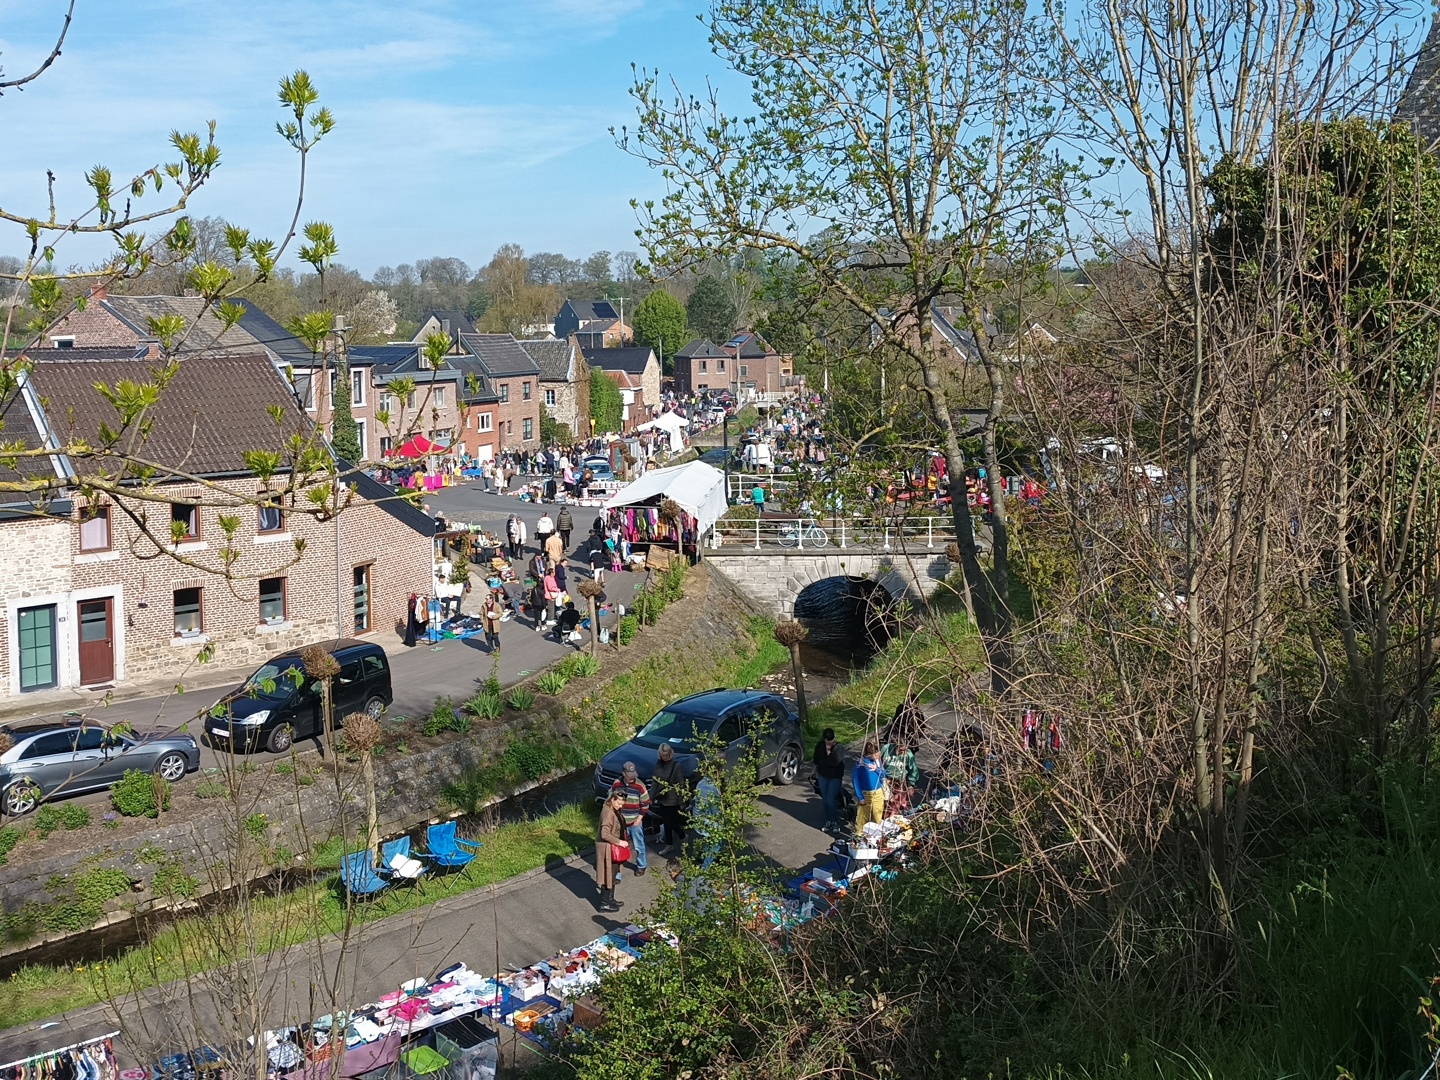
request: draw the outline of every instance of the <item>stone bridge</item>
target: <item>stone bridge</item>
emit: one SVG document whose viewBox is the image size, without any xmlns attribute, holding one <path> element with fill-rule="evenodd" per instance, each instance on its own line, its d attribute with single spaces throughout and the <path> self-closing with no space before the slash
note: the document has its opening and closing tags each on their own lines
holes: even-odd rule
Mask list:
<svg viewBox="0 0 1440 1080">
<path fill-rule="evenodd" d="M 916 600 L 929 596 L 953 569 L 944 552 L 932 550 L 914 552 L 832 549 L 756 549 L 733 548 L 705 551 L 703 561 L 733 584 L 745 597 L 779 618 L 793 617 L 797 597 L 809 586 L 830 578 L 868 578 L 880 584 L 893 598 Z"/>
</svg>

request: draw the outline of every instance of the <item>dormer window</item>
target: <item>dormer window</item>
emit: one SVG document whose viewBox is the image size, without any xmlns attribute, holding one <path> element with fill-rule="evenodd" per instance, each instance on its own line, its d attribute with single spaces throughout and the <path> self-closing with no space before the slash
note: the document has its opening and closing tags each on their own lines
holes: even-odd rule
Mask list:
<svg viewBox="0 0 1440 1080">
<path fill-rule="evenodd" d="M 71 348 L 75 348 L 75 338 L 72 334 L 67 336 L 57 336 L 51 338 L 52 347 L 59 349 Z"/>
</svg>

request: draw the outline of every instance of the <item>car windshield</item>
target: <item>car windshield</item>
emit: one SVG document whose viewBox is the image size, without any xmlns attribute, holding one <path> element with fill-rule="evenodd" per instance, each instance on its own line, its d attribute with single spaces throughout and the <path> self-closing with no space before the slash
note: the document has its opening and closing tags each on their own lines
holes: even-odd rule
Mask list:
<svg viewBox="0 0 1440 1080">
<path fill-rule="evenodd" d="M 248 678 L 242 689 L 243 694 L 257 697 L 281 700 L 289 697 L 296 688 L 298 675 L 301 670 L 298 660 L 288 660 L 281 662 L 272 661 L 265 664 Z"/>
<path fill-rule="evenodd" d="M 698 752 L 702 744 L 710 735 L 714 722 L 713 718 L 668 710 L 661 710 L 637 734 L 633 741 L 642 746 L 656 749 L 663 743 L 667 743 L 679 750 L 687 752 Z"/>
</svg>

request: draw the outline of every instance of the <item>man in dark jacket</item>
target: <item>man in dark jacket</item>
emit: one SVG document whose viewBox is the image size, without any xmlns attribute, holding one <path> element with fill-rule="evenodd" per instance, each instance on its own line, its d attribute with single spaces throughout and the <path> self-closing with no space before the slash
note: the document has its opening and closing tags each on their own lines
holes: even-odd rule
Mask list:
<svg viewBox="0 0 1440 1080">
<path fill-rule="evenodd" d="M 568 506 L 562 506 L 557 516 L 555 524 L 565 552 L 570 552 L 570 539 L 573 528 L 573 518 Z"/>
<path fill-rule="evenodd" d="M 689 793 L 687 781 L 669 743 L 662 743 L 657 752 L 657 763 L 652 777 L 653 801 L 662 829 L 661 842 L 670 848 L 669 854 L 673 857 L 678 856 L 685 837 L 682 803 Z"/>
<path fill-rule="evenodd" d="M 821 741 L 816 745 L 813 757 L 820 794 L 824 805 L 825 820 L 824 829 L 828 831 L 845 826 L 840 804 L 845 764 L 843 747 L 836 742 L 834 729 L 828 728 L 823 732 Z"/>
</svg>

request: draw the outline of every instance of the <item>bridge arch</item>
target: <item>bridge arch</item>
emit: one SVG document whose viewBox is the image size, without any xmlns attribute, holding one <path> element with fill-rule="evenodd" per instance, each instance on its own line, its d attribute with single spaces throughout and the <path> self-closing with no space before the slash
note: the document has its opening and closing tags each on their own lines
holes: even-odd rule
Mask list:
<svg viewBox="0 0 1440 1080">
<path fill-rule="evenodd" d="M 885 590 L 894 599 L 927 597 L 950 572 L 950 562 L 942 553 L 883 553 L 848 551 L 773 550 L 755 551 L 730 549 L 706 554 L 705 561 L 751 600 L 781 618 L 794 617 L 796 601 L 806 588 L 830 578 L 866 578 Z"/>
</svg>

